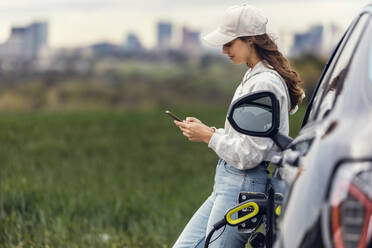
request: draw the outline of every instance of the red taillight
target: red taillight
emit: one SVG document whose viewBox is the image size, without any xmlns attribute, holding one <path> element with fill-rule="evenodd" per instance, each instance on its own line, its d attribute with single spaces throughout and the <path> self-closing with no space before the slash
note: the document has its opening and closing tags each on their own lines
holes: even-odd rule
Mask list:
<svg viewBox="0 0 372 248">
<path fill-rule="evenodd" d="M 370 163 L 364 163 L 348 163 L 341 166 L 338 170 L 334 179 L 331 194 L 331 226 L 334 246 L 338 248 L 359 247 L 357 248 L 367 247 L 371 238 L 372 218 L 372 167 Z"/>
</svg>

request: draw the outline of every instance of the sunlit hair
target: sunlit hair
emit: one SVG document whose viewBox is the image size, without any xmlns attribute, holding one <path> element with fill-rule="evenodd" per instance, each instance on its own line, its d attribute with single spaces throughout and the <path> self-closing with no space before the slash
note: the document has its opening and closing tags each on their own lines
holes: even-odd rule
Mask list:
<svg viewBox="0 0 372 248">
<path fill-rule="evenodd" d="M 258 55 L 266 67 L 275 69 L 285 81 L 287 85 L 289 92 L 291 103 L 291 110 L 294 109 L 297 104 L 302 102 L 302 98 L 303 90 L 299 85 L 302 81 L 299 76 L 291 67 L 288 60 L 282 55 L 277 46 L 268 34 L 264 34 L 255 36 L 251 36 L 239 37 L 241 40 L 246 41 L 251 40 Z"/>
</svg>

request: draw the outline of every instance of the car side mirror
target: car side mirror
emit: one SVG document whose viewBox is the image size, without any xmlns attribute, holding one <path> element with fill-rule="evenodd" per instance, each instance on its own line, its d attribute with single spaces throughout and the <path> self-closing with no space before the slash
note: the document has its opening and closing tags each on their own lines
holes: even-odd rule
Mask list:
<svg viewBox="0 0 372 248">
<path fill-rule="evenodd" d="M 278 132 L 280 123 L 280 114 L 279 103 L 274 93 L 267 91 L 258 91 L 246 95 L 234 101 L 230 107 L 227 118 L 231 125 L 237 132 L 251 136 L 264 137 L 270 137 L 281 150 L 286 149 L 293 139 Z"/>
</svg>

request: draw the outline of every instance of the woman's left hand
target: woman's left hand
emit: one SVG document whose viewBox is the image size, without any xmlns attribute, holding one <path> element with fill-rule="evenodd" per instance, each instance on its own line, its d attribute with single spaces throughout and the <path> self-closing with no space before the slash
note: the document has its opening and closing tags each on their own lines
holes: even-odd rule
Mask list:
<svg viewBox="0 0 372 248">
<path fill-rule="evenodd" d="M 204 142 L 208 144 L 214 132 L 213 128 L 209 127 L 204 124 L 200 122 L 196 122 L 184 121 L 185 122 L 174 121 L 174 122 L 180 129 L 183 133 L 183 135 L 187 137 L 190 141 L 199 142 Z"/>
</svg>

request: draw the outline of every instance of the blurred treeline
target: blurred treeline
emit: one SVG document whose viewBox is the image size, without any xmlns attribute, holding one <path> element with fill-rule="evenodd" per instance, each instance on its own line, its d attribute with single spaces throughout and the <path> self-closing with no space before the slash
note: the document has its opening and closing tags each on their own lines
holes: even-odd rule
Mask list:
<svg viewBox="0 0 372 248">
<path fill-rule="evenodd" d="M 213 55 L 205 55 L 198 59 L 180 60 L 164 59 L 159 61 L 112 57 L 96 57 L 84 62 L 85 69 L 80 71 L 81 64 L 71 56 L 62 58 L 64 64 L 69 65 L 63 70 L 51 70 L 37 71 L 29 70 L 20 66 L 16 70 L 6 71 L 0 71 L 0 110 L 31 110 L 108 109 L 146 109 L 163 108 L 173 106 L 188 106 L 192 105 L 205 106 L 216 105 L 227 106 L 231 99 L 234 90 L 240 82 L 242 77 L 247 69 L 246 65 L 235 66 L 224 57 Z M 303 87 L 309 100 L 326 61 L 310 55 L 296 58 L 290 60 L 292 66 L 297 70 L 304 82 Z"/>
</svg>

